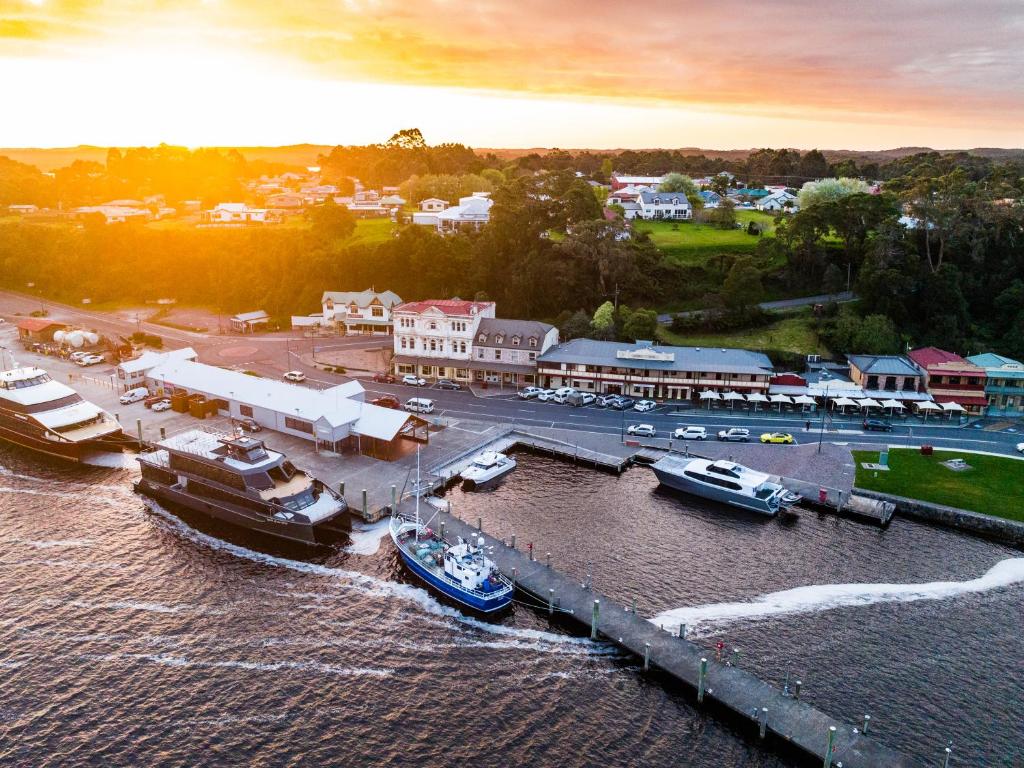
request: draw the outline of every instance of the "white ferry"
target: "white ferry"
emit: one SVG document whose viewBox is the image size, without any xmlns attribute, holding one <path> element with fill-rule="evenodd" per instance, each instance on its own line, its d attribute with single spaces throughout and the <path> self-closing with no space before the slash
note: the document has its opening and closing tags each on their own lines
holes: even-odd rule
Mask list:
<svg viewBox="0 0 1024 768">
<path fill-rule="evenodd" d="M 472 463 L 460 475 L 463 481 L 479 486 L 496 479 L 512 471 L 516 466 L 516 460 L 502 453 L 494 451 L 485 451 L 473 459 Z"/>
<path fill-rule="evenodd" d="M 751 469 L 732 461 L 695 458 L 669 453 L 651 466 L 662 484 L 677 490 L 770 516 L 797 503 L 802 498 L 776 482 L 772 482 L 768 474 Z"/>
</svg>

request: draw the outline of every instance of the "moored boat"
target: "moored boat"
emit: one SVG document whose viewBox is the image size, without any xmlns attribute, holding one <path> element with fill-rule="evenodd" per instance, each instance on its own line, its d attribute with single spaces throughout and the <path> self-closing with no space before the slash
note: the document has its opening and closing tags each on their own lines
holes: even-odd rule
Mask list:
<svg viewBox="0 0 1024 768">
<path fill-rule="evenodd" d="M 471 464 L 460 475 L 463 481 L 479 486 L 503 476 L 513 470 L 516 466 L 516 460 L 502 453 L 494 451 L 485 451 L 473 459 Z"/>
<path fill-rule="evenodd" d="M 651 466 L 660 482 L 670 488 L 752 511 L 764 515 L 773 516 L 799 502 L 801 497 L 772 480 L 768 474 L 754 470 L 732 461 L 695 458 L 669 453 Z"/>
</svg>

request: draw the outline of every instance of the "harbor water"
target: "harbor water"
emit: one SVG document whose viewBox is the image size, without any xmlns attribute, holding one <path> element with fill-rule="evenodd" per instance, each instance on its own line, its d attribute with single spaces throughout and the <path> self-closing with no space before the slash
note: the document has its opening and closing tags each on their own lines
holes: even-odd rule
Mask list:
<svg viewBox="0 0 1024 768">
<path fill-rule="evenodd" d="M 349 547 L 314 552 L 286 547 L 159 506 L 132 493 L 135 468 L 70 467 L 0 447 L 0 766 L 368 765 L 595 766 L 789 766 L 793 758 L 763 751 L 752 728 L 707 716 L 693 707 L 687 693 L 641 673 L 639 661 L 521 604 L 496 622 L 470 618 L 430 596 L 404 573 L 382 526 L 356 532 Z M 770 520 L 663 492 L 645 467 L 614 476 L 546 458 L 518 455 L 519 468 L 493 489 L 472 493 L 455 488 L 446 495 L 458 513 L 524 545 L 608 595 L 673 630 L 681 622 L 713 655 L 719 641 L 744 666 L 776 684 L 801 679 L 803 697 L 847 723 L 871 714 L 871 734 L 930 765 L 940 765 L 944 746 L 953 740 L 953 765 L 1016 766 L 1024 764 L 1024 609 L 1024 552 L 900 519 L 885 531 L 807 512 L 795 523 Z"/>
</svg>

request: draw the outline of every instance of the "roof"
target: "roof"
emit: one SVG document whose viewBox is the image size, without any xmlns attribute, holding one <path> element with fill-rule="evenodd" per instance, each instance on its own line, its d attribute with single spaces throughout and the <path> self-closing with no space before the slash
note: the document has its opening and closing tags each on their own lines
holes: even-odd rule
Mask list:
<svg viewBox="0 0 1024 768">
<path fill-rule="evenodd" d="M 612 174 L 613 178 L 618 182 L 626 184 L 653 184 L 660 183 L 664 176 L 635 176 Z"/>
<path fill-rule="evenodd" d="M 863 373 L 871 375 L 889 375 L 920 376 L 921 372 L 908 360 L 904 356 L 886 355 L 848 355 L 847 358 L 849 362 Z"/>
<path fill-rule="evenodd" d="M 474 343 L 489 347 L 512 348 L 527 347 L 526 341 L 532 337 L 537 338 L 539 343 L 547 333 L 551 331 L 554 326 L 537 321 L 484 318 L 479 325 Z M 522 340 L 518 346 L 513 344 L 513 339 L 516 335 Z M 499 335 L 503 337 L 501 344 L 496 340 Z"/>
<path fill-rule="evenodd" d="M 1024 363 L 995 353 L 983 353 L 976 355 L 970 356 L 966 358 L 967 361 L 981 367 L 988 369 L 997 369 L 1000 374 L 1013 379 L 1019 375 L 1024 377 Z"/>
<path fill-rule="evenodd" d="M 361 396 L 365 390 L 359 382 L 352 381 L 324 390 L 317 390 L 268 378 L 256 377 L 237 371 L 184 360 L 170 360 L 150 370 L 148 377 L 168 384 L 297 417 L 314 423 L 322 418 L 333 426 L 354 422 L 359 417 L 361 402 L 352 398 Z"/>
<path fill-rule="evenodd" d="M 240 313 L 233 316 L 230 320 L 245 322 L 270 319 L 268 313 L 262 310 L 244 313 Z"/>
<path fill-rule="evenodd" d="M 118 368 L 128 374 L 144 371 L 171 360 L 196 360 L 197 354 L 191 346 L 161 353 L 149 351 L 144 352 L 140 357 L 120 363 Z"/>
<path fill-rule="evenodd" d="M 911 350 L 907 355 L 917 364 L 926 368 L 933 365 L 960 365 L 966 369 L 977 367 L 955 353 L 942 350 L 932 346 Z"/>
<path fill-rule="evenodd" d="M 940 395 L 936 395 L 933 400 L 937 403 L 945 403 L 954 402 L 961 405 L 968 406 L 987 406 L 988 402 L 987 398 L 983 396 Z"/>
<path fill-rule="evenodd" d="M 436 309 L 446 315 L 465 316 L 473 314 L 479 314 L 488 308 L 495 307 L 495 302 L 476 302 L 465 300 L 454 299 L 450 300 L 426 300 L 415 302 L 408 302 L 395 307 L 394 312 L 421 313 L 431 308 Z"/>
<path fill-rule="evenodd" d="M 771 194 L 768 190 L 762 189 L 757 189 L 744 188 L 736 190 L 736 191 L 732 194 L 751 197 L 765 197 Z"/>
<path fill-rule="evenodd" d="M 698 193 L 705 201 L 710 200 L 714 200 L 716 199 L 721 200 L 722 196 L 718 193 L 714 191 L 710 190 L 703 190 Z"/>
<path fill-rule="evenodd" d="M 18 322 L 17 328 L 31 332 L 39 332 L 47 329 L 51 327 L 67 327 L 65 323 L 45 318 L 25 318 Z"/>
<path fill-rule="evenodd" d="M 385 306 L 395 306 L 402 303 L 401 298 L 395 293 L 389 290 L 378 292 L 371 289 L 367 289 L 362 291 L 352 292 L 325 291 L 322 296 L 321 304 L 325 303 L 329 299 L 337 305 L 342 304 L 349 305 L 353 303 L 360 307 L 369 306 L 375 298 Z"/>
<path fill-rule="evenodd" d="M 644 342 L 635 344 L 587 339 L 575 339 L 551 349 L 538 357 L 539 364 L 584 364 L 636 369 L 759 374 L 766 375 L 772 371 L 772 363 L 765 354 L 748 350 L 654 345 Z M 622 353 L 636 355 L 632 357 L 619 357 Z"/>
<path fill-rule="evenodd" d="M 406 412 L 362 402 L 358 418 L 353 425 L 353 431 L 360 435 L 387 441 L 393 440 L 411 419 L 416 418 Z"/>
<path fill-rule="evenodd" d="M 690 204 L 684 192 L 669 192 L 641 191 L 637 197 L 642 203 L 651 204 L 667 204 L 689 206 Z"/>
<path fill-rule="evenodd" d="M 459 205 L 448 208 L 439 213 L 439 217 L 446 219 L 460 219 L 466 217 L 473 217 L 478 218 L 489 217 L 489 211 L 494 202 L 488 198 L 482 197 L 471 196 L 461 198 Z"/>
</svg>

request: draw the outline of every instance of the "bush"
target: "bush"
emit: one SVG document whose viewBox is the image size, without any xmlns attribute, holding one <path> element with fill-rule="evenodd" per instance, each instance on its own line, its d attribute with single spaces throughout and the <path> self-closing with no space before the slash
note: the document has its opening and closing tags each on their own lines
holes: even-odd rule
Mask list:
<svg viewBox="0 0 1024 768">
<path fill-rule="evenodd" d="M 138 331 L 132 334 L 131 338 L 133 342 L 146 345 L 158 349 L 162 348 L 163 346 L 162 338 L 153 334 L 149 334 Z"/>
</svg>

